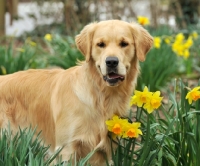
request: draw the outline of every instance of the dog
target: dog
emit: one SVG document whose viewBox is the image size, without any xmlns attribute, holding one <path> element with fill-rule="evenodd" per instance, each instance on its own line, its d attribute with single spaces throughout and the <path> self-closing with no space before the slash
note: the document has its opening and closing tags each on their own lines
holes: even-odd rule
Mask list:
<svg viewBox="0 0 200 166">
<path fill-rule="evenodd" d="M 77 47 L 85 57 L 85 61 L 81 62 L 76 66 L 66 70 L 62 69 L 30 69 L 26 71 L 21 71 L 0 77 L 0 128 L 6 129 L 9 125 L 14 133 L 20 129 L 37 126 L 37 132 L 42 131 L 41 136 L 46 145 L 51 145 L 50 148 L 53 153 L 58 147 L 63 147 L 61 153 L 63 161 L 67 161 L 72 157 L 79 159 L 86 156 L 87 154 L 95 149 L 97 150 L 89 161 L 91 165 L 97 166 L 105 165 L 104 153 L 111 160 L 111 151 L 110 140 L 107 135 L 108 131 L 104 122 L 114 116 L 112 115 L 126 116 L 129 105 L 130 98 L 137 82 L 137 78 L 140 72 L 139 61 L 144 61 L 147 53 L 150 49 L 153 43 L 153 38 L 144 28 L 136 23 L 130 23 L 118 20 L 108 20 L 93 23 L 86 25 L 80 33 L 76 36 L 75 40 Z"/>
</svg>

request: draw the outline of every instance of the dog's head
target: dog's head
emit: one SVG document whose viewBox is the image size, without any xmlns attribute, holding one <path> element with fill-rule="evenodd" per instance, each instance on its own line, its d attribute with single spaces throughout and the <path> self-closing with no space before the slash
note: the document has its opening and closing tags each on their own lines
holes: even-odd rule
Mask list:
<svg viewBox="0 0 200 166">
<path fill-rule="evenodd" d="M 139 25 L 135 23 L 128 23 L 123 21 L 115 20 L 111 20 L 107 21 L 102 21 L 98 23 L 92 23 L 84 27 L 80 34 L 76 36 L 76 43 L 79 50 L 84 54 L 86 58 L 86 62 L 89 62 L 91 59 L 94 60 L 96 68 L 102 76 L 102 77 L 106 82 L 108 86 L 117 86 L 126 79 L 128 72 L 132 66 L 131 67 L 131 63 L 134 57 L 137 56 L 137 60 L 144 61 L 147 53 L 151 47 L 153 43 L 153 38 L 144 28 Z"/>
</svg>

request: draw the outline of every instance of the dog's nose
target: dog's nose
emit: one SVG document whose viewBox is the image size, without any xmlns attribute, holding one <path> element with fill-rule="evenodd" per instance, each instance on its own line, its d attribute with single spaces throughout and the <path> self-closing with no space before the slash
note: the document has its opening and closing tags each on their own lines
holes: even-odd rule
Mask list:
<svg viewBox="0 0 200 166">
<path fill-rule="evenodd" d="M 107 57 L 105 61 L 105 62 L 107 66 L 108 67 L 114 68 L 112 67 L 117 67 L 117 66 L 119 62 L 118 58 L 117 57 L 109 56 L 111 57 Z"/>
</svg>

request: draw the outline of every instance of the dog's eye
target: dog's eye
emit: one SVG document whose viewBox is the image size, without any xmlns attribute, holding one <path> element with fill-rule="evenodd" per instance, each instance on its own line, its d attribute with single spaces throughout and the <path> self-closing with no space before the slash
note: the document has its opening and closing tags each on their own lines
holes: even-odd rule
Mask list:
<svg viewBox="0 0 200 166">
<path fill-rule="evenodd" d="M 120 46 L 123 47 L 124 47 L 128 46 L 128 43 L 124 41 L 122 41 L 121 43 L 120 41 Z"/>
<path fill-rule="evenodd" d="M 104 42 L 99 42 L 101 43 L 97 43 L 97 46 L 101 48 L 104 48 L 106 46 Z"/>
</svg>

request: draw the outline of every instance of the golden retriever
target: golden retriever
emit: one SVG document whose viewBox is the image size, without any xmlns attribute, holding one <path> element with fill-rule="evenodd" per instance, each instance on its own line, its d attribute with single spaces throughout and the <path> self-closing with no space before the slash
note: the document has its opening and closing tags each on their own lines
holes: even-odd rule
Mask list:
<svg viewBox="0 0 200 166">
<path fill-rule="evenodd" d="M 76 66 L 66 70 L 58 69 L 42 70 L 44 69 L 21 71 L 10 75 L 0 76 L 0 128 L 7 128 L 8 124 L 15 133 L 20 128 L 24 128 L 37 126 L 37 130 L 42 132 L 42 137 L 46 145 L 51 145 L 51 150 L 54 151 L 59 147 L 64 147 L 61 153 L 63 160 L 68 160 L 76 154 L 76 160 L 85 157 L 91 150 L 99 149 L 90 160 L 91 165 L 105 165 L 104 153 L 111 159 L 111 151 L 109 139 L 107 135 L 108 132 L 104 122 L 115 114 L 121 116 L 125 116 L 129 107 L 129 99 L 135 87 L 139 71 L 139 60 L 144 61 L 147 53 L 151 47 L 153 42 L 152 36 L 142 27 L 135 23 L 129 23 L 117 20 L 109 20 L 90 24 L 84 27 L 80 34 L 76 36 L 76 45 L 85 57 L 85 61 Z"/>
</svg>

